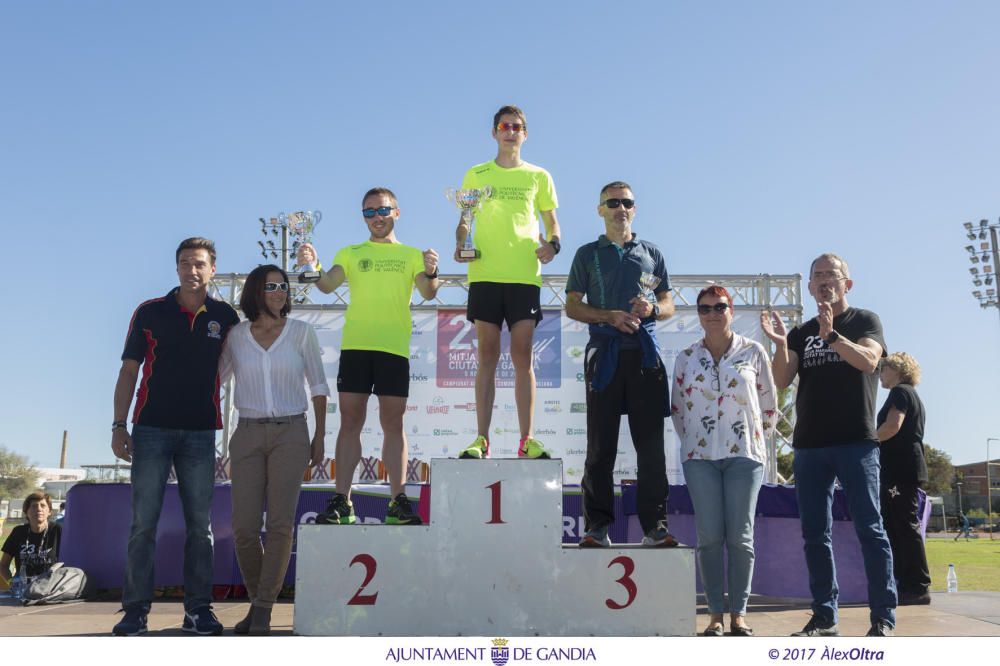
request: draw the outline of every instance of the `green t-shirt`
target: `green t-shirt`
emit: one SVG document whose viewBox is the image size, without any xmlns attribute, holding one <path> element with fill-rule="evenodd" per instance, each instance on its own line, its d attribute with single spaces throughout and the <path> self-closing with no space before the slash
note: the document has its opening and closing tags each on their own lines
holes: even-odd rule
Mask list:
<svg viewBox="0 0 1000 666">
<path fill-rule="evenodd" d="M 558 205 L 556 192 L 551 176 L 545 169 L 528 163 L 512 168 L 504 168 L 492 161 L 469 168 L 463 179 L 462 189 L 492 187 L 492 195 L 477 212 L 473 228 L 473 243 L 481 251 L 481 257 L 469 263 L 468 282 L 491 282 L 541 285 L 541 269 L 535 251 L 539 246 L 538 212 L 554 210 Z"/>
<path fill-rule="evenodd" d="M 410 354 L 409 346 L 412 329 L 410 307 L 415 277 L 425 269 L 421 250 L 398 243 L 367 242 L 342 248 L 336 255 L 332 265 L 340 265 L 344 270 L 348 283 L 350 298 L 346 313 L 341 345 L 341 349 L 380 351 L 408 358 Z"/>
</svg>

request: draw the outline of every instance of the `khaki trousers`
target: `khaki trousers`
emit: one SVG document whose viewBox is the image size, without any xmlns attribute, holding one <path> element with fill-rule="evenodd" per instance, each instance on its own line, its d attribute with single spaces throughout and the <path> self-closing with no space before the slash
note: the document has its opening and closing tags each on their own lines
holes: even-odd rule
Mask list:
<svg viewBox="0 0 1000 666">
<path fill-rule="evenodd" d="M 304 414 L 277 419 L 281 423 L 259 423 L 242 417 L 230 443 L 232 490 L 232 522 L 237 558 L 252 604 L 269 609 L 274 603 L 282 587 L 290 558 L 295 526 L 295 513 L 302 481 L 310 456 L 310 440 Z M 260 537 L 266 501 L 267 508 L 265 544 Z"/>
</svg>

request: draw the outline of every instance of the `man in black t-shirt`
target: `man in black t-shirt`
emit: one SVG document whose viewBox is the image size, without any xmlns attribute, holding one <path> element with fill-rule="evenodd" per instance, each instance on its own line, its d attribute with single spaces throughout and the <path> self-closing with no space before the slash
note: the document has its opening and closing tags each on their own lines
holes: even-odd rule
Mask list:
<svg viewBox="0 0 1000 666">
<path fill-rule="evenodd" d="M 147 617 L 153 597 L 156 534 L 168 476 L 173 466 L 185 521 L 184 573 L 185 589 L 183 631 L 204 635 L 220 635 L 223 628 L 211 610 L 214 553 L 210 519 L 215 467 L 215 431 L 222 428 L 218 366 L 224 340 L 230 328 L 240 321 L 233 307 L 206 294 L 215 269 L 215 245 L 204 237 L 183 240 L 174 255 L 180 284 L 163 297 L 144 302 L 136 309 L 129 326 L 114 396 L 114 417 L 112 427 L 112 450 L 117 458 L 131 462 L 132 519 L 123 592 L 124 618 L 113 628 L 113 635 L 132 636 L 147 632 Z M 142 367 L 142 377 L 136 397 L 131 436 L 125 421 Z"/>
<path fill-rule="evenodd" d="M 793 470 L 811 592 L 813 617 L 803 630 L 792 635 L 817 636 L 838 636 L 838 587 L 834 569 L 832 542 L 832 504 L 835 479 L 842 485 L 861 547 L 867 580 L 871 627 L 867 636 L 885 636 L 894 634 L 897 594 L 893 576 L 891 548 L 883 527 L 879 507 L 879 450 L 875 422 L 875 401 L 878 383 L 877 369 L 886 349 L 880 321 L 876 313 L 848 306 L 846 297 L 853 285 L 846 261 L 834 254 L 823 254 L 811 264 L 808 288 L 818 305 L 818 315 L 787 333 L 783 323 L 776 313 L 762 312 L 761 328 L 776 345 L 772 369 L 778 389 L 786 388 L 799 375 L 793 443 L 795 450 Z"/>
</svg>

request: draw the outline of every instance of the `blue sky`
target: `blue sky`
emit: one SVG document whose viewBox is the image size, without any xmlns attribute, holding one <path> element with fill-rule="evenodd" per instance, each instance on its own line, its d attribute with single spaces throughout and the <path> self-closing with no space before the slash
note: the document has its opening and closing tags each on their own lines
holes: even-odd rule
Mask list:
<svg viewBox="0 0 1000 666">
<path fill-rule="evenodd" d="M 526 109 L 531 130 L 522 156 L 549 169 L 558 188 L 564 245 L 572 249 L 602 231 L 594 209 L 600 185 L 617 178 L 631 182 L 640 205 L 634 230 L 662 246 L 673 274 L 806 273 L 811 257 L 830 249 L 848 258 L 856 284 L 849 302 L 881 314 L 890 350 L 908 350 L 923 364 L 928 443 L 949 452 L 957 464 L 984 459 L 986 437 L 1000 436 L 996 380 L 1000 324 L 996 311 L 982 311 L 971 296 L 962 222 L 1000 217 L 1000 126 L 997 122 L 1000 6 L 991 2 L 534 3 L 517 5 L 446 2 L 177 2 L 5 2 L 0 7 L 3 102 L 0 106 L 0 203 L 10 307 L 0 330 L 0 443 L 45 466 L 57 464 L 63 429 L 70 430 L 70 464 L 110 462 L 111 399 L 128 318 L 139 301 L 165 293 L 175 282 L 173 251 L 181 238 L 204 234 L 218 243 L 220 272 L 245 272 L 258 263 L 258 217 L 306 207 L 324 211 L 316 242 L 327 261 L 339 245 L 366 237 L 357 209 L 364 190 L 386 184 L 401 197 L 400 240 L 450 254 L 456 215 L 442 195 L 470 165 L 494 157 L 488 124 L 495 109 L 510 101 Z M 547 268 L 552 274 L 569 271 L 570 250 Z M 443 272 L 459 272 L 448 258 Z"/>
</svg>

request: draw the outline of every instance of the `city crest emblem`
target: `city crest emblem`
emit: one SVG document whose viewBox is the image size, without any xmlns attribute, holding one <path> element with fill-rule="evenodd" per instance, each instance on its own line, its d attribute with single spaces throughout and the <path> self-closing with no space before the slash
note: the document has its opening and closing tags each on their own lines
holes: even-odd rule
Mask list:
<svg viewBox="0 0 1000 666">
<path fill-rule="evenodd" d="M 505 666 L 509 658 L 509 649 L 507 646 L 508 640 L 504 638 L 496 638 L 492 640 L 493 646 L 491 650 L 491 657 L 492 663 L 496 666 Z"/>
</svg>

